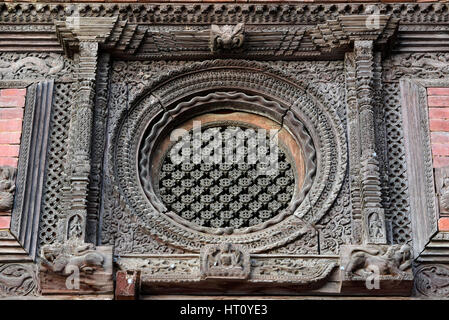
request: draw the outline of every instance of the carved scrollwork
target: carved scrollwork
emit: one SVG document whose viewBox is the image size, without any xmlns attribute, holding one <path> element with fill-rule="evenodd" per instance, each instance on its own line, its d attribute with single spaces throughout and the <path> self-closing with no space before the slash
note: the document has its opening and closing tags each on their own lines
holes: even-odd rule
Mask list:
<svg viewBox="0 0 449 320">
<path fill-rule="evenodd" d="M 0 265 L 0 298 L 2 297 L 25 296 L 37 294 L 39 290 L 39 286 L 35 268 L 34 264 L 8 264 Z"/>
<path fill-rule="evenodd" d="M 304 141 L 305 154 L 313 164 L 313 156 L 321 166 L 316 172 L 309 193 L 305 192 L 305 198 L 298 197 L 292 206 L 297 208 L 293 215 L 257 231 L 256 229 L 238 235 L 235 242 L 249 248 L 250 252 L 259 252 L 290 242 L 311 229 L 310 225 L 322 218 L 340 190 L 346 170 L 346 146 L 344 129 L 334 109 L 308 97 L 301 88 L 302 83 L 297 87 L 270 76 L 267 72 L 247 72 L 244 68 L 268 68 L 257 63 L 228 60 L 199 63 L 175 72 L 171 72 L 150 83 L 147 89 L 141 94 L 134 95 L 136 101 L 129 110 L 122 109 L 116 115 L 121 121 L 118 126 L 113 126 L 115 143 L 110 144 L 113 149 L 110 165 L 114 172 L 111 177 L 115 183 L 120 184 L 120 191 L 127 200 L 125 204 L 136 218 L 135 222 L 141 227 L 161 241 L 189 251 L 199 252 L 199 243 L 219 243 L 223 241 L 222 236 L 180 228 L 168 219 L 161 206 L 148 205 L 158 203 L 157 196 L 152 192 L 144 195 L 137 179 L 138 174 L 135 170 L 135 159 L 133 155 L 140 142 L 139 138 L 153 118 L 168 119 L 169 113 L 165 109 L 174 115 L 183 108 L 193 95 L 201 97 L 201 92 L 209 88 L 220 88 L 235 91 L 235 87 L 244 88 L 248 92 L 266 92 L 265 102 L 261 105 L 277 103 L 280 107 L 265 109 L 273 118 L 291 128 L 300 128 L 304 125 L 304 132 L 308 133 L 313 144 L 322 146 L 314 155 L 307 146 L 307 138 L 299 137 L 298 141 Z M 274 74 L 285 76 L 281 71 L 269 69 Z M 164 122 L 157 126 L 151 125 L 152 130 L 156 132 Z M 327 184 L 323 181 L 329 181 L 331 188 Z M 241 101 L 236 104 L 241 105 L 245 101 Z M 146 200 L 149 195 L 151 202 Z M 277 97 L 284 97 L 280 101 Z M 128 128 L 124 132 L 121 128 Z M 312 178 L 314 173 L 310 170 Z"/>
<path fill-rule="evenodd" d="M 21 79 L 30 78 L 34 79 L 39 78 L 46 78 L 51 77 L 58 78 L 69 77 L 74 70 L 73 62 L 67 59 L 63 55 L 52 53 L 32 53 L 22 54 L 2 53 L 0 56 L 0 79 L 16 80 Z"/>
<path fill-rule="evenodd" d="M 427 297 L 436 298 L 449 298 L 449 268 L 445 265 L 423 265 L 418 268 L 415 275 L 415 288 L 419 294 Z"/>
<path fill-rule="evenodd" d="M 251 274 L 251 278 L 260 281 L 280 280 L 282 281 L 305 285 L 310 285 L 319 282 L 328 278 L 337 265 L 336 261 L 328 259 L 316 259 L 286 258 L 278 258 L 268 259 L 259 258 L 251 260 L 252 269 Z"/>
</svg>

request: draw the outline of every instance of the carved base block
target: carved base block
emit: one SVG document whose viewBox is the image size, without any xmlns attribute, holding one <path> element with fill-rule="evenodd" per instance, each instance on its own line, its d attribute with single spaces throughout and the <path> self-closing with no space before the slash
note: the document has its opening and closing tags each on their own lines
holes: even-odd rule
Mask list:
<svg viewBox="0 0 449 320">
<path fill-rule="evenodd" d="M 113 276 L 112 253 L 112 247 L 95 247 L 89 244 L 85 244 L 80 248 L 79 244 L 73 251 L 74 246 L 67 250 L 67 244 L 54 247 L 47 247 L 39 264 L 39 273 L 42 295 L 77 295 L 100 294 L 113 294 Z"/>
<path fill-rule="evenodd" d="M 116 274 L 116 278 L 115 299 L 118 300 L 136 300 L 138 297 L 138 293 L 140 285 L 140 271 L 118 271 Z"/>
<path fill-rule="evenodd" d="M 342 283 L 341 293 L 353 295 L 370 295 L 372 296 L 381 295 L 410 296 L 413 288 L 413 283 L 414 279 L 411 267 L 411 253 L 408 245 L 373 245 L 357 246 L 352 245 L 341 247 L 341 266 L 340 268 Z"/>
</svg>

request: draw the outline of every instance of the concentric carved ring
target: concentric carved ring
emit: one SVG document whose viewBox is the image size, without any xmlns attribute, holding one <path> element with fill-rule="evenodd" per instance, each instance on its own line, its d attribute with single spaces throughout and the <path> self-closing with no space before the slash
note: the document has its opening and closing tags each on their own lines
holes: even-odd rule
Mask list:
<svg viewBox="0 0 449 320">
<path fill-rule="evenodd" d="M 182 219 L 176 214 L 171 211 L 167 211 L 164 205 L 160 200 L 154 187 L 154 175 L 150 171 L 155 166 L 157 156 L 160 149 L 160 140 L 166 137 L 173 128 L 170 124 L 172 119 L 181 119 L 185 118 L 187 114 L 191 115 L 206 109 L 209 113 L 215 110 L 220 110 L 225 107 L 234 110 L 243 111 L 256 110 L 260 113 L 266 114 L 271 111 L 276 110 L 282 111 L 282 107 L 278 103 L 268 101 L 262 97 L 256 96 L 249 96 L 243 93 L 229 92 L 218 92 L 216 93 L 211 93 L 205 96 L 196 97 L 187 102 L 181 103 L 174 109 L 167 112 L 164 117 L 157 122 L 149 125 L 152 128 L 144 140 L 140 154 L 139 169 L 144 191 L 153 206 L 164 212 L 175 221 L 195 230 L 208 233 L 220 235 L 225 234 L 244 234 L 265 229 L 269 226 L 277 223 L 281 221 L 287 216 L 293 213 L 299 205 L 304 199 L 306 194 L 310 190 L 316 170 L 315 157 L 315 150 L 310 137 L 302 124 L 298 122 L 293 131 L 293 135 L 302 147 L 294 151 L 307 150 L 307 154 L 300 156 L 305 159 L 304 177 L 301 177 L 294 199 L 287 209 L 281 212 L 271 219 L 260 224 L 241 229 L 225 228 L 211 228 L 201 227 Z"/>
<path fill-rule="evenodd" d="M 124 210 L 130 210 L 141 228 L 161 241 L 197 253 L 204 244 L 230 242 L 243 245 L 252 253 L 261 252 L 290 242 L 313 230 L 311 224 L 317 223 L 325 214 L 338 195 L 346 170 L 346 141 L 344 129 L 338 116 L 331 106 L 326 105 L 310 94 L 313 90 L 312 85 L 307 88 L 308 94 L 300 85 L 286 79 L 279 70 L 272 70 L 253 62 L 233 61 L 215 61 L 196 65 L 162 77 L 133 102 L 130 109 L 122 115 L 122 122 L 115 135 L 113 176 L 126 203 Z M 288 128 L 301 147 L 306 168 L 303 182 L 288 209 L 263 224 L 233 230 L 231 235 L 227 230 L 194 228 L 169 214 L 153 187 L 150 168 L 155 163 L 141 154 L 150 154 L 170 129 L 180 125 L 186 120 L 186 114 L 191 116 L 224 109 L 230 109 L 237 112 L 249 112 L 265 116 Z"/>
</svg>

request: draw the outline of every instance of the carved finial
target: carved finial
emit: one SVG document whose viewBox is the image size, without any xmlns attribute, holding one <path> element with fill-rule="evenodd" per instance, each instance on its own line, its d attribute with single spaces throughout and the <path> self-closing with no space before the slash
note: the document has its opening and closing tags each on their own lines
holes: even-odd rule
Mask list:
<svg viewBox="0 0 449 320">
<path fill-rule="evenodd" d="M 211 25 L 210 34 L 210 48 L 213 53 L 218 52 L 224 50 L 233 50 L 239 48 L 243 45 L 244 37 L 244 23 L 239 23 L 236 25 L 225 25 L 221 26 L 215 25 Z"/>
</svg>

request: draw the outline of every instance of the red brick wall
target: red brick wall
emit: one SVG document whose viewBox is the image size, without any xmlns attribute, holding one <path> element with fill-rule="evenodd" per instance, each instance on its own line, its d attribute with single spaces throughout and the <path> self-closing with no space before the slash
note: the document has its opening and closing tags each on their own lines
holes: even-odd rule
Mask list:
<svg viewBox="0 0 449 320">
<path fill-rule="evenodd" d="M 9 166 L 17 168 L 19 153 L 23 116 L 25 103 L 26 89 L 0 89 L 0 166 Z M 0 212 L 0 229 L 8 229 L 10 225 L 11 213 L 9 212 Z"/>
<path fill-rule="evenodd" d="M 429 123 L 431 134 L 431 141 L 433 157 L 433 165 L 435 169 L 449 165 L 449 88 L 427 88 L 428 97 L 429 117 Z M 440 231 L 449 231 L 449 217 L 440 217 L 438 225 Z"/>
</svg>

